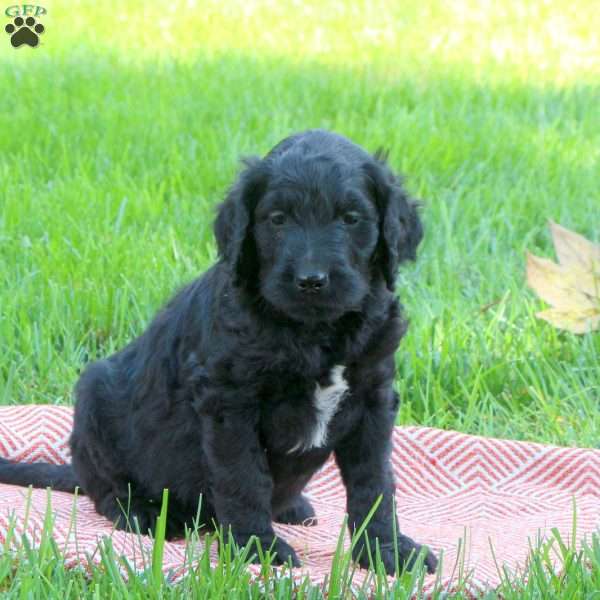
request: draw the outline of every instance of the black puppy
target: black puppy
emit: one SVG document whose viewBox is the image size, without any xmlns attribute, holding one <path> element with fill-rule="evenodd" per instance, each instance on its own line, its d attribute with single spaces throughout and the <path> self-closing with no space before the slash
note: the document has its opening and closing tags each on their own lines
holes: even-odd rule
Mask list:
<svg viewBox="0 0 600 600">
<path fill-rule="evenodd" d="M 236 542 L 244 546 L 255 535 L 265 548 L 273 544 L 277 562 L 300 564 L 293 549 L 281 538 L 275 538 L 272 521 L 299 523 L 315 515 L 301 490 L 333 451 L 347 490 L 347 507 L 351 531 L 360 526 L 379 496 L 383 498 L 366 531 L 372 552 L 378 543 L 387 572 L 395 572 L 395 543 L 402 565 L 420 546 L 400 533 L 394 540 L 393 481 L 389 458 L 398 399 L 392 388 L 395 352 L 406 327 L 393 291 L 399 263 L 414 256 L 423 233 L 416 208 L 380 155 L 374 157 L 340 135 L 314 129 L 282 140 L 264 159 L 250 159 L 219 210 L 214 227 L 220 258 L 212 268 L 177 294 L 156 317 L 144 333 L 115 355 L 89 365 L 77 383 L 74 430 L 71 437 L 72 465 L 0 463 L 0 481 L 72 491 L 78 486 L 92 499 L 98 512 L 124 527 L 123 507 L 145 532 L 155 524 L 163 488 L 170 488 L 168 534 L 175 537 L 196 518 L 199 496 L 203 494 L 201 521 L 229 527 Z M 360 565 L 369 565 L 364 540 L 355 547 Z M 437 558 L 427 552 L 426 567 L 434 572 Z"/>
</svg>

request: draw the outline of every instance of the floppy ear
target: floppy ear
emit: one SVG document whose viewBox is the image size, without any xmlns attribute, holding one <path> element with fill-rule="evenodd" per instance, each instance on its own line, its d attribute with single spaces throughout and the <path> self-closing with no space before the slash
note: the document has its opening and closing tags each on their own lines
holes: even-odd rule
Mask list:
<svg viewBox="0 0 600 600">
<path fill-rule="evenodd" d="M 397 272 L 400 263 L 407 259 L 414 260 L 416 256 L 416 249 L 423 236 L 422 224 L 418 214 L 419 203 L 409 197 L 403 189 L 401 181 L 386 164 L 386 153 L 382 151 L 376 151 L 372 161 L 365 163 L 364 168 L 366 175 L 367 187 L 378 209 L 380 221 L 380 229 L 378 245 L 373 259 L 380 268 L 389 290 L 394 291 Z"/>
<path fill-rule="evenodd" d="M 258 157 L 252 157 L 244 160 L 245 168 L 229 191 L 224 202 L 218 208 L 218 212 L 214 225 L 214 231 L 220 256 L 229 265 L 234 285 L 238 286 L 245 285 L 250 286 L 256 284 L 259 266 L 257 251 L 252 233 L 254 210 L 266 186 L 267 177 L 263 162 Z"/>
</svg>

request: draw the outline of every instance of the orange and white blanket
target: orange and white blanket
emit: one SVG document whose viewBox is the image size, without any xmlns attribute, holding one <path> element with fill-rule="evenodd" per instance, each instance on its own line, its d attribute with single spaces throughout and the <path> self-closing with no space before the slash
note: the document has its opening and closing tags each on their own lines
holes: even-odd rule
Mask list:
<svg viewBox="0 0 600 600">
<path fill-rule="evenodd" d="M 497 564 L 515 572 L 525 566 L 531 546 L 557 528 L 565 541 L 572 539 L 573 510 L 576 506 L 578 541 L 596 531 L 600 522 L 600 451 L 486 438 L 422 427 L 396 427 L 393 440 L 393 467 L 395 472 L 397 509 L 402 531 L 414 539 L 429 545 L 438 555 L 443 551 L 442 583 L 450 588 L 458 552 L 463 553 L 463 570 L 473 573 L 470 579 L 472 589 L 494 588 L 499 582 Z M 0 489 L 0 544 L 4 543 L 9 522 L 16 526 L 17 540 L 25 532 L 34 542 L 39 539 L 49 498 L 55 516 L 53 534 L 70 566 L 99 559 L 98 542 L 110 535 L 114 551 L 126 556 L 133 566 L 142 569 L 151 553 L 151 538 L 112 530 L 111 523 L 96 513 L 91 502 L 84 496 L 30 489 L 1 484 Z M 293 575 L 307 574 L 315 583 L 321 583 L 330 569 L 345 512 L 345 492 L 336 465 L 331 459 L 313 478 L 306 491 L 316 510 L 319 525 L 311 527 L 276 525 L 276 529 L 296 550 L 304 566 Z M 61 463 L 69 460 L 68 439 L 72 424 L 72 408 L 51 406 L 0 407 L 0 456 L 26 462 L 42 461 Z M 185 540 L 165 544 L 163 569 L 174 582 L 185 575 Z M 433 585 L 434 576 L 428 576 L 429 586 Z M 147 555 L 142 557 L 141 547 L 146 547 Z"/>
</svg>

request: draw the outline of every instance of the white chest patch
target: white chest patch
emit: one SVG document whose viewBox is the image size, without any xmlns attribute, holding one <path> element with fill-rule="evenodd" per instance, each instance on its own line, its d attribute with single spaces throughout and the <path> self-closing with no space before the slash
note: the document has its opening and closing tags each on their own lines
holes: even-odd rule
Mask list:
<svg viewBox="0 0 600 600">
<path fill-rule="evenodd" d="M 301 440 L 292 448 L 287 452 L 290 453 L 299 450 L 305 451 L 315 447 L 321 447 L 325 445 L 327 438 L 329 423 L 337 411 L 342 400 L 349 388 L 348 383 L 344 377 L 345 365 L 336 365 L 331 371 L 329 375 L 330 385 L 322 386 L 317 382 L 313 400 L 313 404 L 315 411 L 315 422 L 311 431 L 308 432 L 306 438 Z"/>
</svg>

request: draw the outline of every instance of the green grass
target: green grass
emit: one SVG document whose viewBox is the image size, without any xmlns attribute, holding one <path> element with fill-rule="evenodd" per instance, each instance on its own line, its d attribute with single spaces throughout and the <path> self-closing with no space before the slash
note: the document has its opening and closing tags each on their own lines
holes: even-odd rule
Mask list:
<svg viewBox="0 0 600 600">
<path fill-rule="evenodd" d="M 239 551 L 221 532 L 202 534 L 197 530 L 189 531 L 186 537 L 186 576 L 175 582 L 159 568 L 164 544 L 164 512 L 151 552 L 145 551 L 141 543 L 142 566 L 136 567 L 114 549 L 110 536 L 100 542 L 96 561 L 87 563 L 87 568 L 68 569 L 66 565 L 64 549 L 58 546 L 52 535 L 54 521 L 49 494 L 44 524 L 34 548 L 27 536 L 20 536 L 10 526 L 7 540 L 0 550 L 0 593 L 1 597 L 70 599 L 89 598 L 127 599 L 131 598 L 172 599 L 200 598 L 249 599 L 270 598 L 274 599 L 321 600 L 328 598 L 388 599 L 405 600 L 424 597 L 424 575 L 421 555 L 415 569 L 392 580 L 387 577 L 375 552 L 372 562 L 372 570 L 362 583 L 353 582 L 354 570 L 349 551 L 343 551 L 342 535 L 332 564 L 331 575 L 321 588 L 312 584 L 308 580 L 294 581 L 272 568 L 270 554 L 257 550 L 262 562 L 259 577 L 251 577 L 248 567 L 257 549 L 250 545 Z M 569 600 L 595 598 L 600 588 L 600 539 L 596 534 L 575 550 L 575 536 L 570 540 L 563 539 L 557 530 L 553 530 L 548 540 L 531 540 L 531 557 L 527 566 L 517 573 L 511 573 L 498 562 L 497 567 L 501 582 L 497 591 L 483 594 L 482 598 L 502 598 L 508 600 L 521 600 L 525 598 L 564 598 Z M 446 598 L 463 599 L 472 598 L 471 573 L 464 571 L 464 553 L 455 568 L 457 576 L 450 593 L 438 580 L 426 593 L 435 600 Z M 77 513 L 73 511 L 71 532 L 76 531 Z M 217 550 L 216 564 L 209 551 L 215 546 Z M 557 571 L 557 563 L 564 565 Z"/>
<path fill-rule="evenodd" d="M 371 149 L 388 145 L 392 165 L 406 174 L 408 189 L 425 200 L 426 237 L 417 263 L 402 271 L 400 294 L 412 324 L 398 354 L 398 388 L 404 397 L 398 423 L 417 423 L 481 434 L 593 447 L 600 442 L 600 335 L 576 336 L 554 330 L 533 316 L 542 305 L 524 285 L 524 250 L 553 255 L 545 221 L 550 218 L 596 241 L 600 241 L 600 72 L 598 68 L 600 16 L 594 0 L 478 2 L 474 0 L 389 2 L 131 2 L 49 2 L 42 47 L 13 49 L 6 38 L 0 46 L 0 318 L 0 403 L 70 403 L 72 387 L 84 362 L 117 349 L 140 332 L 173 291 L 205 269 L 216 258 L 211 228 L 214 207 L 235 175 L 240 155 L 265 152 L 288 133 L 314 126 L 335 129 Z M 2 572 L 21 595 L 34 569 L 26 560 Z M 53 587 L 84 585 L 82 575 L 61 571 L 59 560 L 51 566 Z M 99 571 L 84 592 L 101 594 L 109 583 Z M 533 595 L 544 597 L 541 575 Z"/>
</svg>

